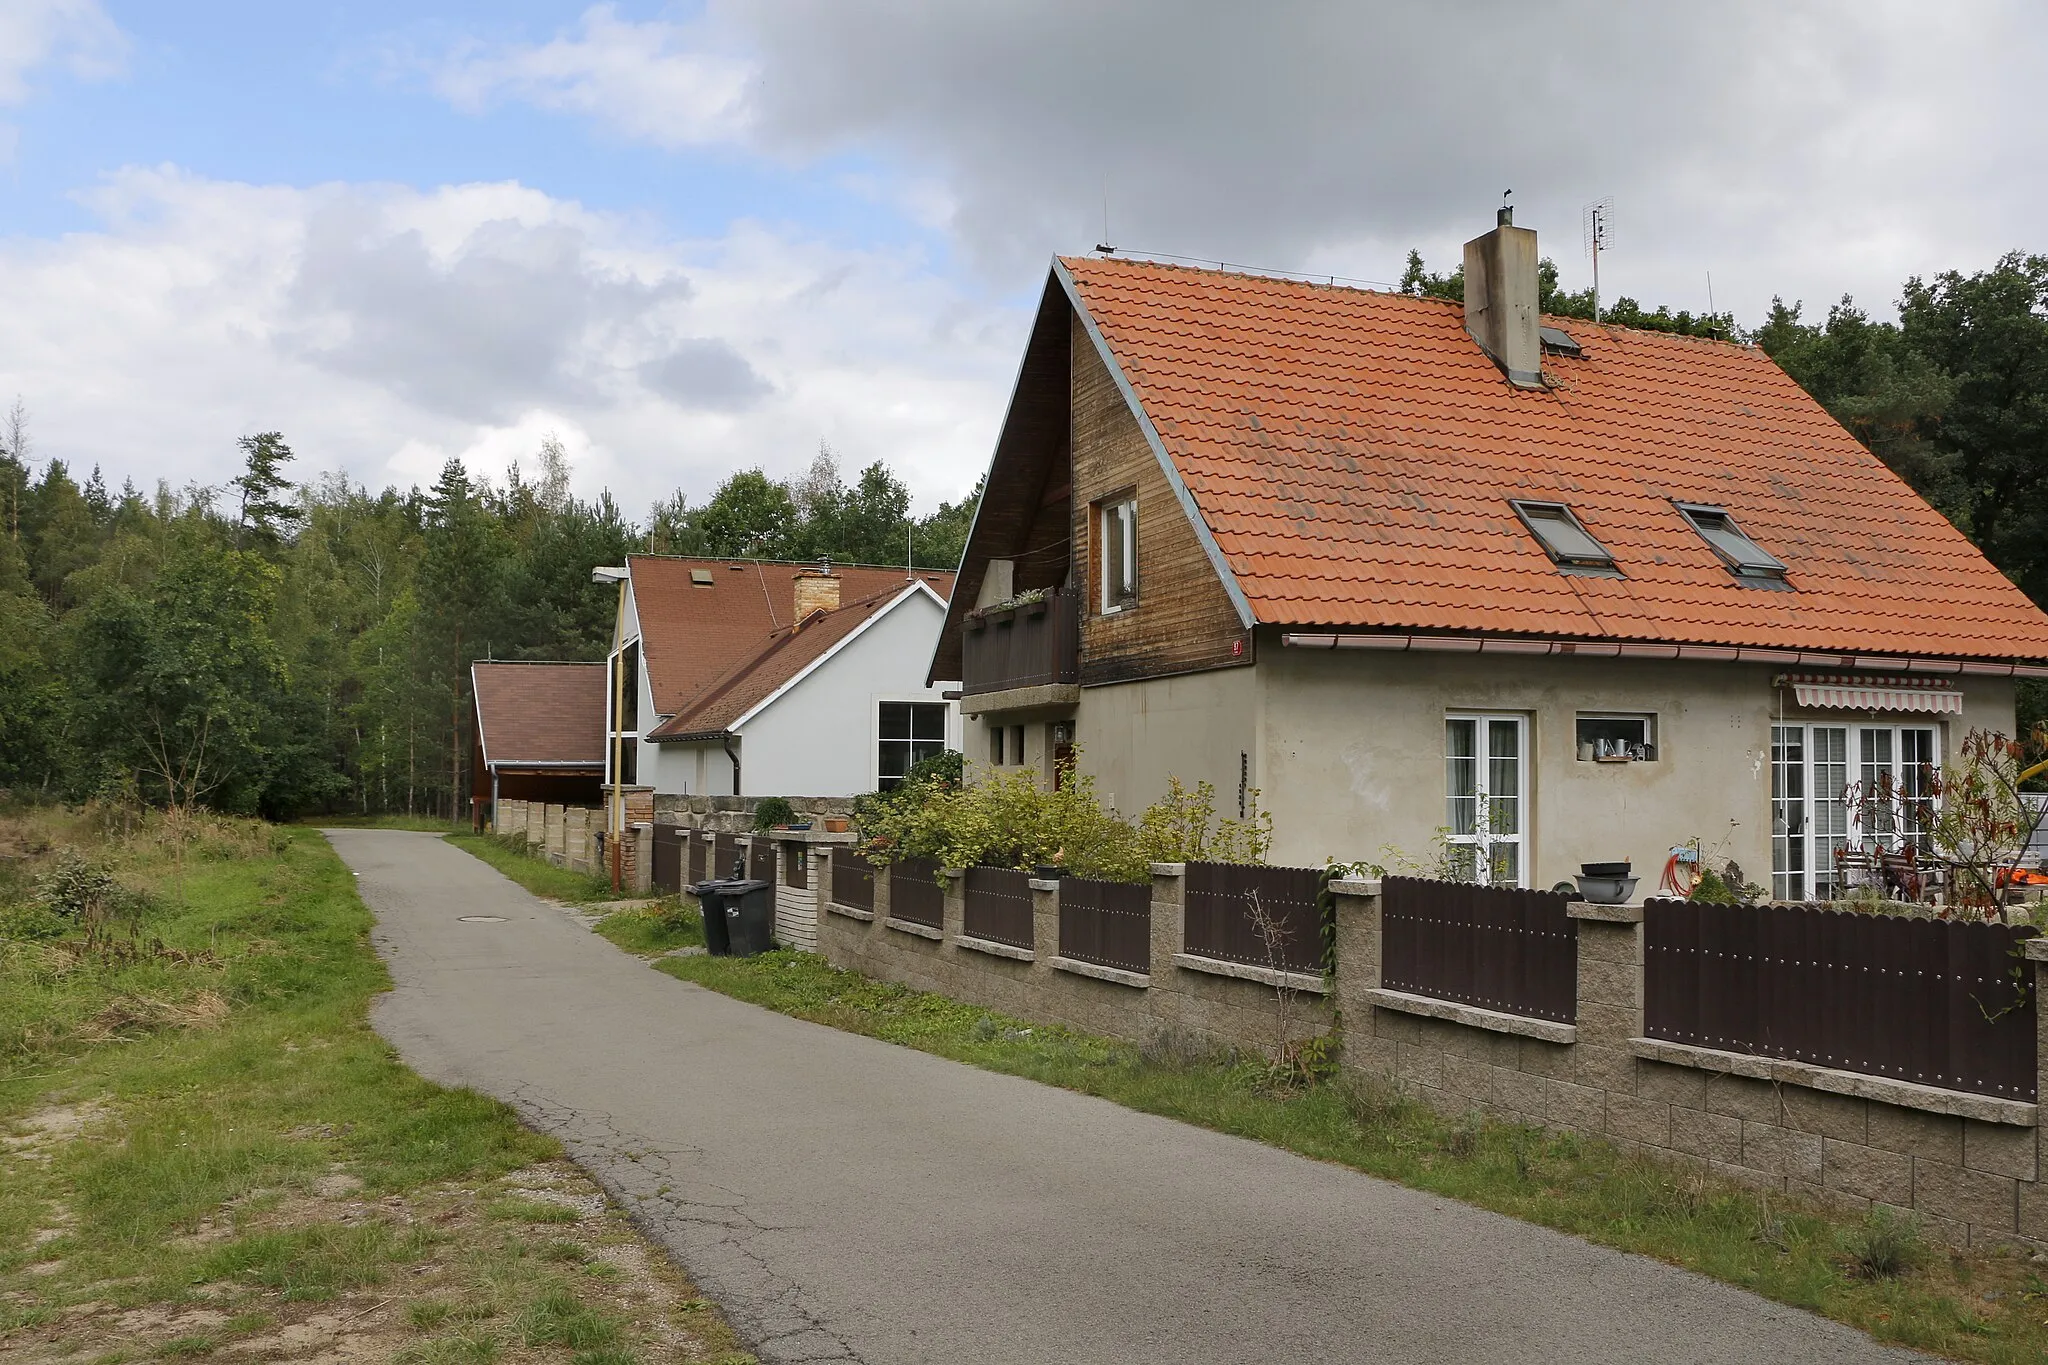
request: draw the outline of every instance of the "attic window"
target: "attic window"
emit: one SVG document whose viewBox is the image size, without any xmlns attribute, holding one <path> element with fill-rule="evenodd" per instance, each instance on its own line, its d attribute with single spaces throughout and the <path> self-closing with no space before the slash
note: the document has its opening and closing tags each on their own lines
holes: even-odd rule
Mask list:
<svg viewBox="0 0 2048 1365">
<path fill-rule="evenodd" d="M 1752 586 L 1783 589 L 1791 586 L 1786 582 L 1787 566 L 1759 546 L 1740 529 L 1726 510 L 1719 507 L 1679 503 L 1675 505 L 1691 526 L 1729 567 L 1737 578 Z"/>
<path fill-rule="evenodd" d="M 714 577 L 710 570 L 701 568 L 691 570 L 691 581 L 693 585 L 702 586 L 712 586 L 714 582 Z"/>
<path fill-rule="evenodd" d="M 1580 571 L 1618 573 L 1611 553 L 1589 534 L 1567 506 L 1556 503 L 1513 501 L 1512 505 L 1525 524 L 1550 556 L 1560 567 Z"/>
<path fill-rule="evenodd" d="M 1543 325 L 1539 330 L 1541 345 L 1544 351 L 1553 354 L 1576 357 L 1583 354 L 1581 347 L 1570 335 L 1561 329 Z"/>
</svg>

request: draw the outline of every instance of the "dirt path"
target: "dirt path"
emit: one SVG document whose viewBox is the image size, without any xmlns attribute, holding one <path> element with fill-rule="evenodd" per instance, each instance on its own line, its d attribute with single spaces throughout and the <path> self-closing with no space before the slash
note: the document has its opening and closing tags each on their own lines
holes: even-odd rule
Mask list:
<svg viewBox="0 0 2048 1365">
<path fill-rule="evenodd" d="M 960 1362 L 1446 1362 L 1909 1362 L 1925 1357 L 1877 1346 L 1855 1331 L 1679 1270 L 1269 1148 L 759 1010 L 660 975 L 432 835 L 338 830 L 329 837 L 357 873 L 398 986 L 378 1007 L 377 1026 L 422 1073 L 505 1097 L 632 1206 L 767 1361 Z"/>
</svg>

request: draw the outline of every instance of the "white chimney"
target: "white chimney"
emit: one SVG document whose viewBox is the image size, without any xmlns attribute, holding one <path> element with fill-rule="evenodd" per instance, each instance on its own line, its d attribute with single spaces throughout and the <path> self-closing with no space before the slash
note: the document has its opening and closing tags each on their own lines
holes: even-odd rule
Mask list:
<svg viewBox="0 0 2048 1365">
<path fill-rule="evenodd" d="M 1466 243 L 1463 250 L 1465 327 L 1515 387 L 1542 388 L 1537 239 L 1535 231 L 1512 226 L 1512 208 L 1502 207 L 1495 230 Z"/>
</svg>

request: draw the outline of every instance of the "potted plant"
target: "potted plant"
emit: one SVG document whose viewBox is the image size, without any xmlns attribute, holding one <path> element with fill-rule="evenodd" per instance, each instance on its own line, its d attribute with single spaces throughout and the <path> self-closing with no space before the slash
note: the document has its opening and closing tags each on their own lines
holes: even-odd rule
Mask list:
<svg viewBox="0 0 2048 1365">
<path fill-rule="evenodd" d="M 795 811 L 787 799 L 779 796 L 764 798 L 756 804 L 753 816 L 753 829 L 758 832 L 787 827 L 795 818 Z"/>
</svg>

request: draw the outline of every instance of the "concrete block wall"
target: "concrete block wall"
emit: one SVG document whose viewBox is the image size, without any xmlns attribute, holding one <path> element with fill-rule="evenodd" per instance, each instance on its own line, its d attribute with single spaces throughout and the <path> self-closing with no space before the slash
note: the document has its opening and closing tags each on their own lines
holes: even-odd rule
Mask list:
<svg viewBox="0 0 2048 1365">
<path fill-rule="evenodd" d="M 650 796 L 651 819 L 657 823 L 682 825 L 726 833 L 750 833 L 754 827 L 754 811 L 761 797 L 718 797 L 659 794 Z M 798 821 L 811 820 L 815 832 L 821 832 L 825 817 L 851 817 L 852 797 L 785 797 L 796 812 Z"/>
<path fill-rule="evenodd" d="M 1624 1148 L 1698 1165 L 1725 1177 L 1855 1210 L 1884 1205 L 1916 1213 L 1931 1230 L 1958 1245 L 2020 1244 L 2048 1250 L 2048 1190 L 2042 1182 L 2038 1105 L 1916 1086 L 1852 1073 L 1660 1043 L 1645 1037 L 1643 1023 L 1643 932 L 1641 908 L 1574 907 L 1578 938 L 1578 1019 L 1570 1028 L 1453 1006 L 1445 1017 L 1416 1013 L 1412 1000 L 1392 1009 L 1380 987 L 1380 906 L 1377 883 L 1338 883 L 1336 999 L 1344 1021 L 1343 1066 L 1393 1079 L 1443 1113 L 1475 1112 L 1606 1139 Z M 2048 962 L 2034 961 L 2036 994 L 2048 981 Z M 2048 1064 L 2048 1010 L 2043 1010 L 2040 1058 Z M 2048 1067 L 2037 1084 L 2048 1089 Z"/>
<path fill-rule="evenodd" d="M 964 876 L 947 871 L 942 926 L 936 931 L 890 918 L 888 872 L 877 869 L 873 914 L 830 902 L 829 852 L 813 849 L 812 882 L 825 907 L 817 926 L 818 950 L 837 966 L 980 1005 L 1021 1018 L 1139 1042 L 1174 1033 L 1223 1048 L 1272 1054 L 1283 1033 L 1276 979 L 1291 993 L 1285 1031 L 1292 1041 L 1327 1032 L 1335 1020 L 1323 978 L 1226 963 L 1191 965 L 1184 955 L 1183 870 L 1181 864 L 1155 864 L 1152 886 L 1150 972 L 1133 973 L 1070 961 L 1059 955 L 1058 881 L 1033 882 L 1034 947 L 1021 949 L 964 935 Z"/>
</svg>

